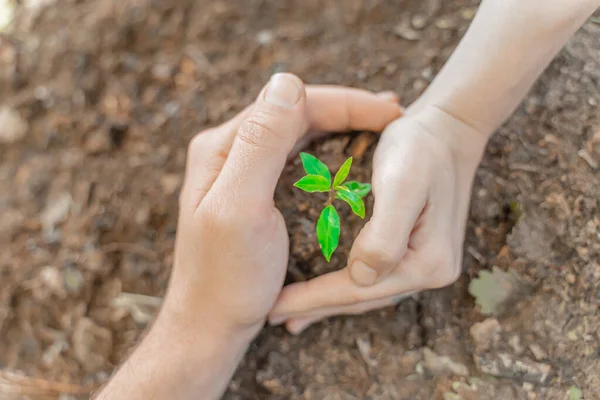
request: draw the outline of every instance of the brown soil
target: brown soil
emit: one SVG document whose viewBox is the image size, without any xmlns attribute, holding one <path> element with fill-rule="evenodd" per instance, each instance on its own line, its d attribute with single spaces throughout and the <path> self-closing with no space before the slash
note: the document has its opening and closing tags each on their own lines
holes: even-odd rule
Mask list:
<svg viewBox="0 0 600 400">
<path fill-rule="evenodd" d="M 274 71 L 291 71 L 312 83 L 330 83 L 397 92 L 407 105 L 416 98 L 438 71 L 466 29 L 477 7 L 476 0 L 380 0 L 240 1 L 55 0 L 40 8 L 19 9 L 16 32 L 0 36 L 0 104 L 16 109 L 30 124 L 25 138 L 12 143 L 0 143 L 0 398 L 67 398 L 105 381 L 141 334 L 156 308 L 131 298 L 114 302 L 121 292 L 162 296 L 168 279 L 176 228 L 177 200 L 188 140 L 201 129 L 225 120 L 249 103 Z M 516 113 L 492 140 L 477 176 L 465 248 L 464 275 L 450 288 L 419 294 L 396 306 L 361 316 L 335 318 L 312 327 L 297 338 L 279 328 L 265 328 L 242 363 L 225 399 L 563 399 L 572 385 L 581 389 L 586 399 L 600 398 L 600 290 L 600 219 L 598 212 L 600 193 L 600 25 L 589 21 L 548 69 Z M 319 252 L 313 232 L 320 202 L 291 186 L 303 171 L 297 159 L 286 170 L 276 197 L 291 234 L 290 282 L 343 267 L 350 247 L 363 222 L 344 209 L 341 245 L 328 266 Z M 482 334 L 469 335 L 470 327 L 485 319 L 466 290 L 472 277 L 495 266 L 516 272 L 530 289 L 494 320 L 487 320 Z M 352 178 L 368 181 L 375 136 L 342 135 L 313 145 L 310 151 L 335 168 L 352 152 L 358 157 Z M 521 203 L 526 214 L 514 225 L 510 203 Z M 373 140 L 364 155 L 356 148 Z M 10 373 L 17 373 L 42 380 L 25 379 Z"/>
</svg>

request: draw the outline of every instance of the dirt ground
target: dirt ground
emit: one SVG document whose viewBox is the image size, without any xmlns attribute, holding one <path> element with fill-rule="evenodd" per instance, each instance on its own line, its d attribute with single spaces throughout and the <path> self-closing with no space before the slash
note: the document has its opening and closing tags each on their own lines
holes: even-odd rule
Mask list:
<svg viewBox="0 0 600 400">
<path fill-rule="evenodd" d="M 250 102 L 274 71 L 291 71 L 311 83 L 330 83 L 397 92 L 406 105 L 417 98 L 439 70 L 474 17 L 477 0 L 307 0 L 300 2 L 268 0 L 223 1 L 181 0 L 166 2 L 143 0 L 49 0 L 17 9 L 15 29 L 0 36 L 0 399 L 86 399 L 86 391 L 103 383 L 143 332 L 167 284 L 176 229 L 177 202 L 188 140 L 198 131 L 227 119 Z M 514 115 L 493 137 L 476 179 L 465 247 L 464 273 L 452 287 L 416 295 L 397 306 L 355 317 L 339 317 L 316 325 L 297 338 L 278 328 L 265 328 L 250 349 L 229 388 L 226 399 L 375 399 L 600 399 L 600 210 L 600 23 L 589 21 L 554 61 Z M 291 254 L 288 281 L 301 280 L 344 266 L 348 251 L 363 222 L 344 209 L 341 244 L 328 266 L 321 256 L 313 233 L 319 204 L 291 184 L 303 174 L 298 159 L 287 167 L 275 197 L 291 232 Z M 313 145 L 309 151 L 336 168 L 351 153 L 358 159 L 351 178 L 368 181 L 376 134 L 338 136 Z M 495 266 L 518 277 L 519 284 L 508 285 L 508 298 L 494 316 L 484 316 L 468 291 L 469 281 Z M 516 219 L 517 207 L 525 212 Z"/>
</svg>

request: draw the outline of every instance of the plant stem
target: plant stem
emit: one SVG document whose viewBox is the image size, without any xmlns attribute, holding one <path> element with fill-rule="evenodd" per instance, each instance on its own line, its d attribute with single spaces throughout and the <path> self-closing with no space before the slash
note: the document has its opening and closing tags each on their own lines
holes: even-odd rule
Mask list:
<svg viewBox="0 0 600 400">
<path fill-rule="evenodd" d="M 326 201 L 325 207 L 332 205 L 333 201 L 334 201 L 336 192 L 335 190 L 331 190 L 329 193 L 329 197 L 327 203 Z"/>
</svg>

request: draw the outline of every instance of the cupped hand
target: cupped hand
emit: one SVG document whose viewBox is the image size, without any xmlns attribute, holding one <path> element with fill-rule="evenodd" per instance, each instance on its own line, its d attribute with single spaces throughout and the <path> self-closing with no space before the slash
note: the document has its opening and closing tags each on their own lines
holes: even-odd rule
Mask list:
<svg viewBox="0 0 600 400">
<path fill-rule="evenodd" d="M 428 107 L 412 114 L 409 108 L 408 115 L 390 124 L 383 133 L 374 156 L 372 184 L 375 203 L 372 217 L 358 235 L 351 250 L 346 268 L 302 282 L 285 286 L 269 318 L 271 324 L 285 323 L 291 333 L 299 333 L 312 323 L 333 315 L 356 314 L 394 304 L 406 296 L 419 291 L 446 286 L 457 279 L 461 271 L 463 241 L 473 179 L 488 137 L 438 108 Z"/>
<path fill-rule="evenodd" d="M 288 235 L 282 215 L 274 206 L 274 190 L 289 153 L 319 132 L 342 132 L 350 130 L 381 130 L 391 121 L 399 117 L 401 112 L 394 96 L 387 93 L 377 95 L 361 90 L 328 86 L 305 86 L 298 78 L 289 74 L 278 74 L 272 78 L 253 104 L 231 120 L 218 127 L 206 130 L 195 137 L 189 147 L 186 173 L 180 200 L 180 210 L 173 271 L 167 295 L 158 320 L 191 332 L 210 331 L 223 336 L 245 332 L 251 337 L 260 329 L 280 292 L 285 276 L 289 250 Z"/>
</svg>

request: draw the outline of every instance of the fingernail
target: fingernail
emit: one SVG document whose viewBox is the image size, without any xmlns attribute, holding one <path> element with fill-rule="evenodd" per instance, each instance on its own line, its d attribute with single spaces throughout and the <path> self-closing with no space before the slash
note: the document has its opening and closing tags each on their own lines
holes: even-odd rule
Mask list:
<svg viewBox="0 0 600 400">
<path fill-rule="evenodd" d="M 376 94 L 377 96 L 383 100 L 393 103 L 398 104 L 399 102 L 399 98 L 394 91 L 384 91 Z"/>
<path fill-rule="evenodd" d="M 377 272 L 373 269 L 368 266 L 364 263 L 360 261 L 355 261 L 351 266 L 350 270 L 353 281 L 358 284 L 364 286 L 370 286 L 374 284 L 377 279 Z"/>
<path fill-rule="evenodd" d="M 273 76 L 269 82 L 265 94 L 265 102 L 286 108 L 292 108 L 299 101 L 302 91 L 302 89 L 297 79 L 293 75 L 280 73 Z"/>
</svg>

